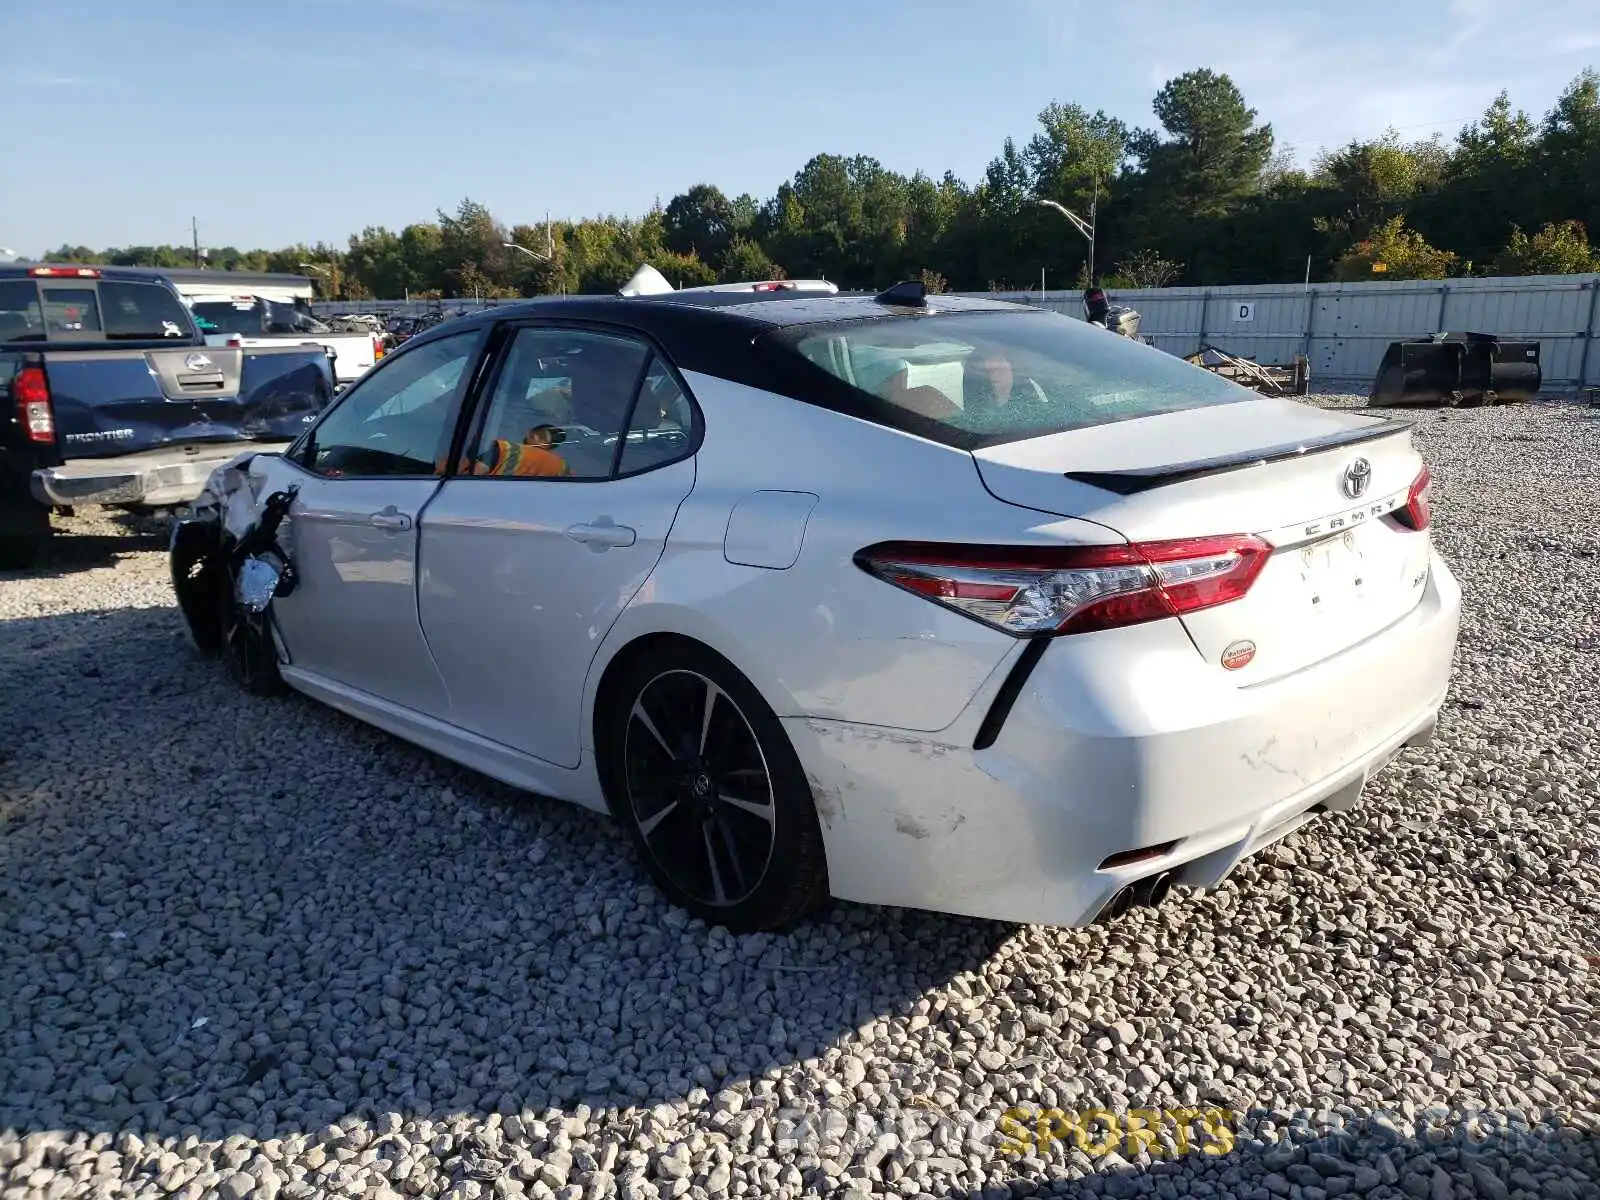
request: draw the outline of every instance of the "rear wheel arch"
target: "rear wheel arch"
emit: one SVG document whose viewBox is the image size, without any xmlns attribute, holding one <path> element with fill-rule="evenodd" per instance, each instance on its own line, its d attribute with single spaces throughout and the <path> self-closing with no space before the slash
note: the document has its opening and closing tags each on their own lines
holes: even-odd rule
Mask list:
<svg viewBox="0 0 1600 1200">
<path fill-rule="evenodd" d="M 720 638 L 702 636 L 670 629 L 655 629 L 624 633 L 616 639 L 621 643 L 609 658 L 597 656 L 598 676 L 593 679 L 587 732 L 597 756 L 603 752 L 603 727 L 606 713 L 620 683 L 640 659 L 671 643 L 681 643 L 716 655 L 748 682 L 779 718 L 800 712 L 797 702 L 780 682 L 760 672 L 754 672 L 747 668 L 748 657 L 725 645 Z M 621 631 L 613 629 L 614 638 Z"/>
<path fill-rule="evenodd" d="M 827 855 L 813 789 L 797 750 L 761 689 L 730 658 L 695 638 L 673 633 L 654 633 L 634 639 L 610 660 L 596 690 L 593 717 L 597 775 L 608 810 L 623 826 L 648 872 L 668 897 L 705 920 L 737 930 L 783 929 L 820 908 L 829 897 Z M 705 705 L 705 731 L 713 728 L 712 708 L 723 716 L 722 729 L 734 712 L 760 755 L 738 754 L 744 766 L 761 763 L 756 772 L 731 770 L 725 760 L 728 738 L 712 736 L 711 745 L 723 744 L 715 756 L 702 745 L 705 762 L 691 749 L 683 760 L 691 774 L 697 770 L 708 791 L 672 799 L 658 815 L 641 823 L 640 797 L 660 795 L 657 786 L 638 793 L 633 772 L 639 761 L 629 735 L 641 719 L 659 743 L 662 737 L 650 717 L 629 717 L 626 711 L 652 693 L 659 697 L 663 680 L 698 676 L 714 694 Z M 662 838 L 675 830 L 650 833 L 673 810 L 679 823 L 706 821 L 706 853 L 714 859 L 712 830 L 739 814 L 726 812 L 728 806 L 766 814 L 769 835 L 776 839 L 758 874 L 750 875 L 752 892 L 725 898 L 714 866 L 715 903 L 683 882 L 695 855 L 676 845 L 663 857 Z M 753 774 L 765 780 L 766 801 L 754 805 L 753 796 L 718 800 L 723 784 L 709 782 Z M 740 838 L 722 830 L 729 854 Z M 734 865 L 732 878 L 746 879 L 747 872 Z M 654 721 L 674 710 L 657 708 Z M 696 817 L 695 804 L 710 807 Z"/>
<path fill-rule="evenodd" d="M 710 650 L 694 639 L 673 633 L 659 632 L 638 637 L 624 645 L 606 664 L 596 688 L 590 714 L 590 735 L 603 781 L 605 768 L 600 758 L 612 749 L 607 745 L 607 717 L 617 699 L 618 691 L 636 665 L 658 649 L 674 642 L 682 642 Z"/>
</svg>

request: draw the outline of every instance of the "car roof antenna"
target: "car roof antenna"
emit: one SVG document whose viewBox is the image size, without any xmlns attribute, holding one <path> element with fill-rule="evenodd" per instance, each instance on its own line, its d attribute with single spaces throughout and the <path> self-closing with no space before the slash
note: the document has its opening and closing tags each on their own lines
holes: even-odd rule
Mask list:
<svg viewBox="0 0 1600 1200">
<path fill-rule="evenodd" d="M 927 292 L 925 284 L 917 279 L 898 283 L 876 295 L 874 299 L 878 303 L 887 305 L 907 307 L 926 307 Z"/>
</svg>

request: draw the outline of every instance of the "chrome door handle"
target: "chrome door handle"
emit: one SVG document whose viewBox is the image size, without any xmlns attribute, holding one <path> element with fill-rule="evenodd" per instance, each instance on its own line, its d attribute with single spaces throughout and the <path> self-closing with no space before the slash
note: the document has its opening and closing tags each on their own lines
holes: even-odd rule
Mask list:
<svg viewBox="0 0 1600 1200">
<path fill-rule="evenodd" d="M 568 527 L 564 532 L 567 537 L 577 542 L 588 544 L 597 548 L 626 547 L 634 544 L 637 536 L 633 528 L 608 522 L 601 523 L 581 523 Z"/>
<path fill-rule="evenodd" d="M 385 510 L 369 515 L 369 522 L 371 526 L 382 529 L 396 531 L 409 530 L 412 526 L 412 519 L 409 515 L 401 513 L 391 507 Z"/>
</svg>

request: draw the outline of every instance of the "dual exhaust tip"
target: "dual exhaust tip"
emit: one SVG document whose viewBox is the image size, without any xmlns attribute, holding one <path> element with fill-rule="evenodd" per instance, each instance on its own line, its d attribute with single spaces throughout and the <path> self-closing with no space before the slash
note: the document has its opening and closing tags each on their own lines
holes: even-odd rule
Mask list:
<svg viewBox="0 0 1600 1200">
<path fill-rule="evenodd" d="M 1136 906 L 1155 908 L 1160 906 L 1170 894 L 1174 881 L 1174 872 L 1167 871 L 1133 882 L 1117 892 L 1105 906 L 1097 918 L 1099 922 L 1114 921 Z"/>
</svg>

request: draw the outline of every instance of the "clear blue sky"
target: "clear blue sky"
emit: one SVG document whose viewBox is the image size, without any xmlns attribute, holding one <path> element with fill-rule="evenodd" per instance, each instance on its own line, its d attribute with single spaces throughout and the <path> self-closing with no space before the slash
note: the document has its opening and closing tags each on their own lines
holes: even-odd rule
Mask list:
<svg viewBox="0 0 1600 1200">
<path fill-rule="evenodd" d="M 1134 124 L 1151 125 L 1150 98 L 1163 80 L 1198 65 L 1227 71 L 1304 162 L 1320 147 L 1401 127 L 1407 137 L 1454 131 L 1504 88 L 1537 117 L 1583 67 L 1600 61 L 1600 5 L 1593 0 L 940 0 L 808 0 L 566 0 L 0 0 L 8 95 L 0 140 L 0 244 L 30 254 L 66 242 L 99 245 L 188 241 L 191 214 L 199 219 L 203 244 L 247 247 L 344 238 L 368 223 L 400 227 L 471 195 L 508 223 L 642 210 L 700 180 L 765 198 L 817 151 L 872 154 L 894 169 L 977 177 L 1008 134 L 1026 141 L 1038 110 L 1053 99 L 1104 108 Z"/>
</svg>

